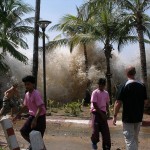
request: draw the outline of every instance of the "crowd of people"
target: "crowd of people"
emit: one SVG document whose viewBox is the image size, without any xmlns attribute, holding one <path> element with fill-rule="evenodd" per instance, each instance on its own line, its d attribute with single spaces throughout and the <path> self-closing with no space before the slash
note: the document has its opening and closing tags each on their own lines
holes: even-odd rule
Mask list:
<svg viewBox="0 0 150 150">
<path fill-rule="evenodd" d="M 116 125 L 117 120 L 117 116 L 122 105 L 123 110 L 122 111 L 123 133 L 125 140 L 127 150 L 138 150 L 138 137 L 143 116 L 144 108 L 144 104 L 147 99 L 147 94 L 145 85 L 141 82 L 135 78 L 136 70 L 134 66 L 128 66 L 125 71 L 127 79 L 124 83 L 120 85 L 117 92 L 116 99 L 114 106 L 113 124 Z M 12 119 L 14 123 L 19 117 L 27 108 L 29 111 L 29 116 L 28 118 L 20 130 L 20 132 L 23 138 L 30 143 L 29 133 L 33 130 L 41 131 L 40 132 L 43 138 L 46 127 L 46 109 L 41 95 L 39 91 L 34 88 L 35 82 L 35 78 L 29 75 L 23 78 L 22 81 L 24 83 L 26 90 L 23 102 L 20 102 L 21 108 L 15 116 L 14 118 L 12 112 Z M 92 133 L 91 137 L 92 147 L 93 150 L 97 150 L 98 148 L 97 144 L 98 144 L 100 136 L 99 133 L 101 133 L 102 139 L 102 150 L 111 150 L 111 135 L 109 130 L 109 126 L 107 120 L 107 112 L 109 104 L 109 93 L 105 90 L 106 82 L 106 78 L 100 78 L 98 81 L 98 88 L 93 91 L 91 97 L 90 104 L 91 102 L 90 112 L 92 115 Z M 0 111 L 0 116 L 6 115 L 9 109 L 13 109 L 15 105 L 14 98 L 19 99 L 19 93 L 17 89 L 18 84 L 14 84 L 11 88 L 7 90 L 4 94 L 2 107 Z M 32 150 L 31 146 L 29 146 L 28 150 Z"/>
</svg>

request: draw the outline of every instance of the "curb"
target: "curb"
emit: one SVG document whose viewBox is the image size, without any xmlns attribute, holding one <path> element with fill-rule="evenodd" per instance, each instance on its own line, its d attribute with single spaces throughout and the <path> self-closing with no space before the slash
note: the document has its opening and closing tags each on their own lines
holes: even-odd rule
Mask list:
<svg viewBox="0 0 150 150">
<path fill-rule="evenodd" d="M 83 125 L 90 125 L 91 124 L 91 120 L 76 120 L 72 119 L 74 120 L 66 119 L 46 119 L 46 122 L 57 123 L 59 124 L 64 123 L 80 124 Z M 116 123 L 117 126 L 122 126 L 122 121 L 121 120 L 117 121 L 117 125 Z M 108 120 L 108 121 L 109 126 L 113 126 L 116 127 L 112 124 L 112 120 Z"/>
</svg>

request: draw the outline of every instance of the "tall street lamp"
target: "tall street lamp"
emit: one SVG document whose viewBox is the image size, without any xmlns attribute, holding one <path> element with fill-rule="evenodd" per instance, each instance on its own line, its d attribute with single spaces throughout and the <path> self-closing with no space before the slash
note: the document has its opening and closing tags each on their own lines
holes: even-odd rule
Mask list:
<svg viewBox="0 0 150 150">
<path fill-rule="evenodd" d="M 39 27 L 42 29 L 43 35 L 43 93 L 45 106 L 47 109 L 47 104 L 46 89 L 46 73 L 45 58 L 45 30 L 47 26 L 51 23 L 51 21 L 43 20 L 42 20 L 38 22 Z"/>
</svg>

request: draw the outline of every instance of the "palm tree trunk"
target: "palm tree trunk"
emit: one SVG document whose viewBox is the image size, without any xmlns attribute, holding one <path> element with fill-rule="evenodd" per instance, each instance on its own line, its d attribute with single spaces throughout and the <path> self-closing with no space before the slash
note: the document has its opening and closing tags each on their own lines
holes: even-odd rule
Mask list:
<svg viewBox="0 0 150 150">
<path fill-rule="evenodd" d="M 105 50 L 106 64 L 107 69 L 106 73 L 107 85 L 107 90 L 109 94 L 110 98 L 110 104 L 112 104 L 112 99 L 111 84 L 111 78 L 112 76 L 110 66 L 110 60 L 111 56 L 112 46 L 110 44 L 106 44 L 104 50 Z"/>
<path fill-rule="evenodd" d="M 85 63 L 85 66 L 86 78 L 88 78 L 88 62 L 87 53 L 87 49 L 86 44 L 83 44 L 84 50 Z"/>
<path fill-rule="evenodd" d="M 85 69 L 87 82 L 85 96 L 84 103 L 85 107 L 88 103 L 89 104 L 91 97 L 91 82 L 88 78 L 88 70 L 89 68 L 88 63 L 87 52 L 87 48 L 86 44 L 83 44 L 84 51 L 85 63 Z"/>
<path fill-rule="evenodd" d="M 36 82 L 35 83 L 35 89 L 37 87 L 37 83 L 38 71 L 38 45 L 39 31 L 39 26 L 37 22 L 39 21 L 40 15 L 40 0 L 36 0 L 35 16 L 35 21 L 34 28 L 35 26 L 34 37 L 34 43 L 33 48 L 34 46 L 33 55 L 33 68 L 32 73 L 35 78 Z"/>
<path fill-rule="evenodd" d="M 144 37 L 142 27 L 139 26 L 137 29 L 139 41 L 140 53 L 141 64 L 142 78 L 143 81 L 147 88 L 147 70 L 146 57 L 145 46 L 144 41 Z"/>
</svg>

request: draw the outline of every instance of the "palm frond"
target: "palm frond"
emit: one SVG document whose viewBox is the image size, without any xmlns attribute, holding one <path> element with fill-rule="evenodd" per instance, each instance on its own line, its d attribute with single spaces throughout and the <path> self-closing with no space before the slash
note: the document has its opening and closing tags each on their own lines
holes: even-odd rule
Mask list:
<svg viewBox="0 0 150 150">
<path fill-rule="evenodd" d="M 27 18 L 23 19 L 24 15 L 28 13 L 33 12 L 33 8 L 29 5 L 25 3 L 21 0 L 10 0 L 8 1 L 4 0 L 1 2 L 0 11 L 0 46 L 6 54 L 8 53 L 16 59 L 24 63 L 27 63 L 28 58 L 20 52 L 18 50 L 19 47 L 26 49 L 28 48 L 28 45 L 26 41 L 25 35 L 30 34 L 34 34 L 34 28 L 28 25 L 30 25 L 34 22 L 34 18 L 32 17 Z M 3 61 L 1 65 L 4 69 L 6 66 L 3 60 L 5 59 L 1 59 L 0 61 Z"/>
<path fill-rule="evenodd" d="M 0 57 L 0 73 L 2 74 L 8 71 L 9 68 L 7 64 L 5 63 L 3 54 L 1 52 Z"/>
<path fill-rule="evenodd" d="M 146 0 L 144 0 L 142 4 L 141 5 L 140 9 L 144 11 L 148 10 L 150 7 L 150 1 Z"/>
<path fill-rule="evenodd" d="M 69 43 L 69 39 L 65 38 L 63 39 L 51 41 L 46 45 L 46 49 L 49 50 L 51 50 L 60 46 L 67 46 Z M 39 49 L 42 50 L 42 48 Z"/>
<path fill-rule="evenodd" d="M 15 26 L 25 26 L 33 24 L 35 19 L 34 17 L 32 17 L 28 18 L 22 19 L 15 24 Z"/>
<path fill-rule="evenodd" d="M 10 30 L 9 33 L 11 33 L 12 36 L 16 35 L 17 36 L 18 34 L 18 37 L 24 37 L 24 35 L 30 34 L 34 34 L 34 28 L 33 27 L 25 26 L 16 26 Z"/>
<path fill-rule="evenodd" d="M 7 42 L 5 45 L 4 50 L 6 51 L 12 56 L 16 59 L 26 64 L 28 59 L 28 58 L 17 50 L 12 43 Z"/>
<path fill-rule="evenodd" d="M 145 35 L 147 35 L 150 40 L 150 22 L 145 22 L 144 25 L 144 31 Z"/>
<path fill-rule="evenodd" d="M 9 67 L 7 64 L 0 60 L 0 74 L 6 73 L 8 71 Z"/>
<path fill-rule="evenodd" d="M 144 39 L 144 41 L 146 44 L 150 44 L 150 40 Z"/>
<path fill-rule="evenodd" d="M 122 47 L 124 47 L 124 46 L 129 44 L 130 43 L 134 43 L 138 42 L 138 37 L 136 36 L 125 36 L 118 39 L 118 51 L 120 52 Z"/>
<path fill-rule="evenodd" d="M 53 31 L 54 30 L 59 31 L 60 29 L 60 24 L 56 24 L 50 28 L 49 31 Z"/>
</svg>

